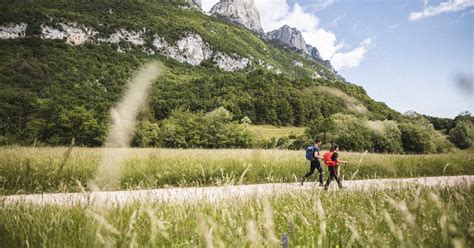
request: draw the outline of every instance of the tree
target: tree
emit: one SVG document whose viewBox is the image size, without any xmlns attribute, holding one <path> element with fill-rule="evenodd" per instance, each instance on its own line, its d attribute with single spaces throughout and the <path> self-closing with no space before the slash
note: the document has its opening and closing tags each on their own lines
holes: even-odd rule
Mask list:
<svg viewBox="0 0 474 248">
<path fill-rule="evenodd" d="M 467 120 L 459 120 L 461 121 L 457 121 L 457 125 L 452 129 L 450 130 L 449 135 L 449 139 L 458 147 L 462 149 L 464 149 L 472 147 L 474 139 L 474 125 L 471 121 Z"/>
<path fill-rule="evenodd" d="M 436 151 L 435 145 L 432 141 L 429 133 L 421 127 L 417 125 L 410 123 L 403 123 L 399 125 L 401 133 L 401 139 L 404 151 L 408 153 L 415 153 L 419 154 L 426 153 L 432 153 Z"/>
<path fill-rule="evenodd" d="M 381 121 L 371 122 L 376 124 L 381 125 L 380 128 L 371 128 L 372 136 L 373 149 L 375 152 L 386 153 L 384 152 L 391 153 L 402 153 L 403 151 L 401 140 L 401 132 L 396 122 L 387 120 Z"/>
<path fill-rule="evenodd" d="M 241 124 L 248 125 L 252 123 L 251 119 L 247 116 L 244 116 L 240 121 Z"/>
<path fill-rule="evenodd" d="M 352 115 L 337 114 L 330 116 L 334 123 L 334 126 L 331 137 L 329 140 L 338 144 L 342 149 L 355 151 L 372 150 L 373 145 L 371 138 L 371 133 L 367 125 L 367 120 Z"/>
<path fill-rule="evenodd" d="M 251 133 L 243 126 L 235 122 L 231 122 L 231 113 L 223 108 L 218 108 L 206 114 L 200 113 L 194 113 L 187 111 L 177 110 L 173 111 L 170 117 L 162 122 L 160 133 L 160 144 L 165 147 L 186 148 L 226 148 L 237 147 L 246 148 L 250 147 L 252 139 Z"/>
<path fill-rule="evenodd" d="M 80 145 L 91 146 L 98 146 L 102 144 L 105 138 L 105 127 L 101 126 L 94 118 L 91 112 L 84 108 L 85 107 L 79 106 L 81 107 L 75 107 L 70 110 L 62 110 L 59 115 L 59 126 L 57 126 L 57 129 L 61 129 L 61 144 L 68 144 L 74 137 L 76 144 Z"/>
<path fill-rule="evenodd" d="M 282 125 L 289 125 L 293 124 L 294 120 L 293 111 L 290 105 L 286 99 L 284 98 L 279 98 L 276 103 L 276 109 L 279 122 Z"/>
<path fill-rule="evenodd" d="M 309 137 L 314 138 L 323 136 L 325 141 L 328 133 L 334 131 L 334 121 L 330 118 L 326 118 L 322 116 L 318 116 L 320 117 L 316 118 L 312 121 L 310 123 L 306 129 L 305 130 L 305 134 Z"/>
<path fill-rule="evenodd" d="M 139 122 L 136 128 L 134 138 L 132 142 L 133 146 L 146 147 L 156 147 L 160 145 L 159 140 L 160 129 L 159 125 L 148 120 L 144 120 L 146 121 Z"/>
</svg>

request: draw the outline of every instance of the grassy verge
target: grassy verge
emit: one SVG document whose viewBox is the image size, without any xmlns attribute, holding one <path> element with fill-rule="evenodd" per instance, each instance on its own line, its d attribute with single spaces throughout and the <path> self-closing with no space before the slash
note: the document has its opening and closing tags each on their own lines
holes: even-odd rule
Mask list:
<svg viewBox="0 0 474 248">
<path fill-rule="evenodd" d="M 286 137 L 290 134 L 297 135 L 302 135 L 304 132 L 304 128 L 301 127 L 285 126 L 280 127 L 271 125 L 246 125 L 247 129 L 250 130 L 256 140 L 261 140 L 270 138 L 275 137 L 275 138 Z"/>
<path fill-rule="evenodd" d="M 101 247 L 105 246 L 126 247 L 138 246 L 155 247 L 196 246 L 261 247 L 280 247 L 286 242 L 291 247 L 302 245 L 320 247 L 382 247 L 472 247 L 474 238 L 474 211 L 472 207 L 474 203 L 474 187 L 465 185 L 450 188 L 438 187 L 415 187 L 408 189 L 386 190 L 373 190 L 365 192 L 343 191 L 326 192 L 318 190 L 264 197 L 252 197 L 215 203 L 177 204 L 141 202 L 120 207 L 102 208 L 91 206 L 64 208 L 53 206 L 38 207 L 26 204 L 19 204 L 11 206 L 0 204 L 0 247 L 44 246 L 49 247 Z"/>
<path fill-rule="evenodd" d="M 194 149 L 190 150 L 168 149 L 128 149 L 125 157 L 121 180 L 120 189 L 151 188 L 174 186 L 197 186 L 281 182 L 293 182 L 299 177 L 305 174 L 309 168 L 309 164 L 304 157 L 304 151 L 274 150 L 240 150 L 236 149 L 222 150 L 214 150 Z M 1 148 L 0 153 L 0 194 L 55 192 L 80 192 L 79 184 L 86 185 L 89 180 L 93 179 L 102 154 L 105 149 L 79 148 L 74 148 L 68 152 L 67 148 Z M 474 175 L 474 169 L 472 165 L 474 157 L 473 149 L 454 153 L 434 155 L 385 155 L 377 154 L 341 153 L 341 158 L 349 160 L 351 164 L 341 168 L 340 174 L 346 179 L 385 178 L 451 175 Z"/>
</svg>

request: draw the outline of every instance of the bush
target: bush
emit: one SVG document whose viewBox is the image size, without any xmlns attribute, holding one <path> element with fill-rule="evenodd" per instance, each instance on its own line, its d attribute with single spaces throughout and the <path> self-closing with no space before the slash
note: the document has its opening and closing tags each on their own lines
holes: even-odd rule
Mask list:
<svg viewBox="0 0 474 248">
<path fill-rule="evenodd" d="M 343 150 L 358 151 L 371 150 L 373 146 L 371 138 L 371 132 L 367 125 L 367 121 L 362 119 L 358 119 L 357 117 L 350 115 L 336 114 L 331 117 L 334 123 L 334 131 L 333 136 L 329 141 L 337 143 Z"/>
<path fill-rule="evenodd" d="M 232 114 L 224 108 L 220 107 L 204 115 L 203 113 L 192 113 L 188 111 L 177 110 L 173 111 L 170 118 L 166 119 L 162 122 L 160 137 L 160 143 L 163 147 L 184 148 L 228 148 L 235 147 L 246 148 L 250 147 L 252 139 L 251 133 L 243 126 L 237 123 L 231 122 Z"/>
<path fill-rule="evenodd" d="M 457 126 L 450 130 L 449 135 L 449 139 L 458 147 L 462 149 L 464 149 L 472 147 L 473 142 L 474 138 L 474 125 L 471 121 L 467 120 L 462 120 L 457 123 Z"/>
<path fill-rule="evenodd" d="M 392 121 L 384 121 L 380 122 L 382 130 L 372 130 L 372 135 L 373 151 L 381 153 L 402 153 L 403 151 L 401 140 L 401 132 L 396 122 Z"/>
<path fill-rule="evenodd" d="M 248 125 L 252 123 L 249 117 L 248 116 L 244 116 L 240 121 L 241 125 L 242 124 Z"/>
<path fill-rule="evenodd" d="M 401 124 L 400 123 L 401 139 L 404 151 L 408 153 L 415 153 L 419 154 L 426 153 L 432 153 L 436 151 L 436 147 L 431 138 L 430 133 L 421 127 L 417 125 L 410 123 L 405 123 Z"/>
<path fill-rule="evenodd" d="M 319 116 L 312 121 L 310 123 L 308 126 L 305 130 L 306 137 L 307 136 L 313 138 L 322 137 L 327 138 L 328 134 L 334 132 L 335 126 L 334 120 L 328 117 Z"/>
<path fill-rule="evenodd" d="M 160 139 L 159 141 L 160 135 L 160 129 L 158 124 L 147 120 L 146 121 L 140 122 L 137 126 L 135 131 L 135 135 L 133 140 L 132 143 L 133 146 L 144 147 L 158 147 L 160 144 Z"/>
</svg>

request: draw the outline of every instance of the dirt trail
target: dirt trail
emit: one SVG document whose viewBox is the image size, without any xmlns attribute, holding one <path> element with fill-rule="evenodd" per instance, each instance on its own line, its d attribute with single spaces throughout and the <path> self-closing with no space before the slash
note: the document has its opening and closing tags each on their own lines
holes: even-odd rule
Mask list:
<svg viewBox="0 0 474 248">
<path fill-rule="evenodd" d="M 221 201 L 232 198 L 255 197 L 269 196 L 287 192 L 306 190 L 322 190 L 322 188 L 313 183 L 305 183 L 304 187 L 297 183 L 271 183 L 269 184 L 237 185 L 233 186 L 205 187 L 175 188 L 144 190 L 122 191 L 108 191 L 81 193 L 61 193 L 47 194 L 15 195 L 7 196 L 0 198 L 0 202 L 4 202 L 4 206 L 22 202 L 28 202 L 39 205 L 45 205 L 49 204 L 66 206 L 81 205 L 106 205 L 110 206 L 121 205 L 138 201 L 148 201 L 178 203 L 189 203 L 206 201 L 210 202 Z M 458 185 L 470 185 L 474 183 L 474 176 L 444 176 L 440 177 L 403 178 L 397 179 L 375 179 L 344 181 L 343 184 L 346 191 L 350 191 L 355 190 L 360 191 L 374 189 L 391 189 L 416 185 L 450 187 Z M 334 181 L 330 187 L 329 191 L 333 191 L 338 190 Z"/>
</svg>

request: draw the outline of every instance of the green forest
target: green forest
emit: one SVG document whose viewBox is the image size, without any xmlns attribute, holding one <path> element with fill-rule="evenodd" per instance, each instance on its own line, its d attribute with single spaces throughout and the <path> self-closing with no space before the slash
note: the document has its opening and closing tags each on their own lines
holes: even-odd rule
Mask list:
<svg viewBox="0 0 474 248">
<path fill-rule="evenodd" d="M 369 97 L 363 88 L 345 81 L 323 63 L 304 57 L 297 53 L 267 42 L 248 30 L 206 15 L 194 9 L 182 8 L 184 1 L 156 1 L 136 2 L 132 1 L 58 2 L 13 2 L 0 2 L 0 24 L 27 22 L 26 36 L 20 39 L 0 40 L 0 145 L 43 145 L 60 146 L 69 145 L 73 139 L 78 146 L 103 146 L 109 123 L 109 109 L 119 100 L 135 70 L 149 60 L 161 60 L 167 69 L 154 84 L 149 96 L 149 107 L 140 115 L 133 146 L 196 148 L 245 148 L 252 147 L 301 149 L 315 137 L 323 137 L 326 144 L 337 142 L 346 150 L 397 153 L 432 153 L 446 151 L 456 146 L 463 148 L 472 147 L 474 120 L 470 113 L 463 113 L 453 120 L 424 116 L 406 116 Z M 123 41 L 118 45 L 127 52 L 117 51 L 117 44 L 87 43 L 76 46 L 67 45 L 63 40 L 44 40 L 40 38 L 41 24 L 56 25 L 61 22 L 70 21 L 95 28 L 104 37 L 118 29 L 139 30 L 146 26 L 146 44 L 151 43 L 151 33 L 159 34 L 172 43 L 187 32 L 196 32 L 215 49 L 231 54 L 265 60 L 280 69 L 283 73 L 277 74 L 255 63 L 240 71 L 224 73 L 211 61 L 204 61 L 198 66 L 183 64 L 159 54 L 151 55 L 143 52 L 143 48 Z M 306 127 L 306 134 L 257 141 L 244 126 L 250 124 L 269 124 L 277 126 L 291 126 Z M 325 77 L 315 79 L 311 76 L 316 69 Z M 303 61 L 304 67 L 292 66 L 294 60 Z"/>
</svg>

